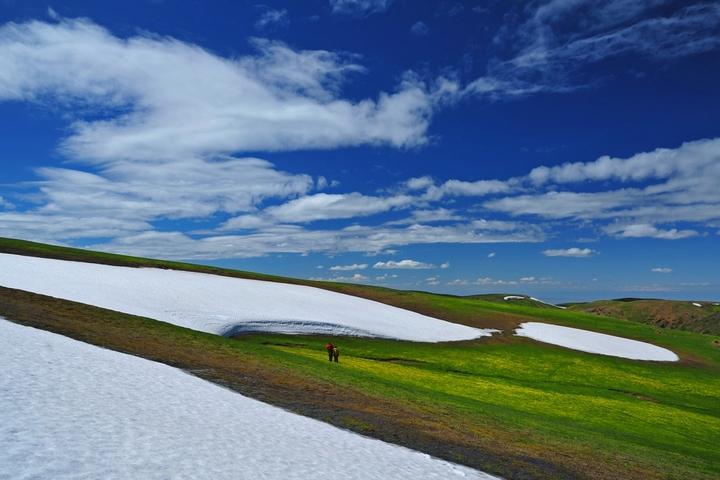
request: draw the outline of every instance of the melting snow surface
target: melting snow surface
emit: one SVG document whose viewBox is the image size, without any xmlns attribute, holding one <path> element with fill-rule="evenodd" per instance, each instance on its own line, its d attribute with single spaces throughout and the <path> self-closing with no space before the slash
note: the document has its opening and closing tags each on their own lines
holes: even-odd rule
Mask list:
<svg viewBox="0 0 720 480">
<path fill-rule="evenodd" d="M 408 449 L 358 435 L 248 398 L 165 365 L 93 346 L 44 331 L 18 325 L 0 319 L 0 477 L 11 479 L 103 479 L 107 480 L 189 478 L 222 479 L 309 479 L 313 478 L 374 479 L 437 479 L 468 478 L 489 480 L 495 477 Z"/>
<path fill-rule="evenodd" d="M 440 320 L 377 302 L 312 287 L 163 269 L 122 267 L 4 254 L 0 254 L 0 285 L 93 305 L 122 312 L 151 318 L 193 329 L 222 335 L 261 330 L 282 333 L 309 333 L 372 336 L 428 342 L 466 340 L 491 335 L 493 331 L 477 329 Z"/>
<path fill-rule="evenodd" d="M 534 297 L 530 297 L 530 299 L 535 301 L 541 303 L 557 308 L 562 309 L 567 309 L 567 307 L 557 305 L 546 302 L 545 302 Z"/>
<path fill-rule="evenodd" d="M 531 338 L 535 340 L 586 352 L 619 357 L 640 360 L 667 361 L 678 361 L 679 357 L 671 351 L 648 343 L 585 330 L 536 322 L 525 322 L 516 331 L 516 335 Z"/>
</svg>

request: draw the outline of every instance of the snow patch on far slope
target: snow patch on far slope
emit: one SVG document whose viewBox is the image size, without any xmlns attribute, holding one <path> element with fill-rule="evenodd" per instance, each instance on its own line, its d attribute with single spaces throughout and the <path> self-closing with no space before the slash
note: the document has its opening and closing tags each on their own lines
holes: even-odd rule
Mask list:
<svg viewBox="0 0 720 480">
<path fill-rule="evenodd" d="M 531 338 L 535 340 L 585 352 L 639 360 L 666 361 L 678 361 L 679 357 L 670 350 L 644 342 L 624 338 L 575 328 L 537 322 L 527 322 L 521 324 L 516 331 L 515 335 Z"/>
<path fill-rule="evenodd" d="M 48 332 L 14 324 L 0 318 L 0 461 L 2 478 L 67 480 L 81 478 L 112 480 L 186 478 L 204 478 L 218 480 L 250 478 L 298 480 L 339 477 L 350 480 L 423 479 L 442 480 L 459 477 L 483 480 L 498 480 L 492 476 L 415 451 L 366 437 L 256 401 L 163 364 L 100 348 Z"/>
<path fill-rule="evenodd" d="M 538 299 L 534 297 L 529 297 L 530 299 L 535 301 L 541 303 L 557 308 L 562 309 L 567 309 L 567 307 L 557 305 L 546 302 Z"/>
<path fill-rule="evenodd" d="M 250 329 L 302 334 L 343 334 L 375 336 L 405 340 L 429 342 L 467 340 L 492 335 L 492 331 L 474 328 L 437 319 L 377 302 L 313 287 L 164 269 L 122 267 L 4 254 L 0 254 L 0 285 L 42 294 L 163 321 L 192 329 L 221 335 Z"/>
</svg>

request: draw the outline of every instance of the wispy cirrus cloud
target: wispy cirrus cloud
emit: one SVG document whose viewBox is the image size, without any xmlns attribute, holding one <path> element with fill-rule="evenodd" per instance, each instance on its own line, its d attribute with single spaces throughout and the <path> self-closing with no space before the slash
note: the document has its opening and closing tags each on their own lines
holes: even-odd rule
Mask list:
<svg viewBox="0 0 720 480">
<path fill-rule="evenodd" d="M 263 12 L 255 24 L 255 27 L 259 29 L 265 29 L 269 27 L 273 27 L 286 26 L 289 22 L 289 17 L 287 9 L 270 9 Z"/>
<path fill-rule="evenodd" d="M 413 34 L 419 36 L 423 36 L 428 34 L 429 30 L 428 26 L 423 22 L 422 21 L 418 21 L 411 26 L 410 31 Z"/>
<path fill-rule="evenodd" d="M 674 270 L 672 268 L 664 267 L 655 267 L 651 269 L 651 272 L 658 273 L 670 273 Z"/>
<path fill-rule="evenodd" d="M 0 208 L 9 210 L 10 209 L 14 208 L 14 204 L 10 202 L 1 196 L 0 197 Z"/>
<path fill-rule="evenodd" d="M 469 83 L 463 91 L 468 94 L 497 99 L 527 95 L 540 92 L 568 92 L 598 81 L 588 68 L 606 60 L 625 55 L 633 55 L 649 62 L 666 61 L 720 48 L 720 35 L 717 28 L 720 17 L 720 6 L 715 2 L 700 1 L 681 3 L 665 0 L 634 1 L 630 0 L 550 0 L 542 2 L 534 2 L 524 7 L 517 7 L 513 15 L 506 15 L 507 21 L 493 41 L 498 54 L 488 65 L 486 74 Z"/>
<path fill-rule="evenodd" d="M 330 6 L 333 13 L 340 14 L 367 15 L 384 11 L 393 3 L 393 0 L 330 0 Z"/>
</svg>

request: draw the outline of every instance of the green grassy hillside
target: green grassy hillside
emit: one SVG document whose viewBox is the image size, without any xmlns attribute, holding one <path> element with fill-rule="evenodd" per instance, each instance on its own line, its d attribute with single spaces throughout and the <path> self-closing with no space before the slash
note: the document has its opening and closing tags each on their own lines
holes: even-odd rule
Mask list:
<svg viewBox="0 0 720 480">
<path fill-rule="evenodd" d="M 620 299 L 616 300 L 606 300 L 568 305 L 570 310 L 591 313 L 603 316 L 608 316 L 653 325 L 663 328 L 678 329 L 711 334 L 720 335 L 720 306 L 718 302 L 698 301 L 675 301 L 655 299 Z"/>
<path fill-rule="evenodd" d="M 370 298 L 464 324 L 505 329 L 504 334 L 478 341 L 431 344 L 355 338 L 334 338 L 343 350 L 340 365 L 328 364 L 323 348 L 326 338 L 276 335 L 251 335 L 230 339 L 189 330 L 161 322 L 0 287 L 0 315 L 13 321 L 52 331 L 93 344 L 163 362 L 267 402 L 350 429 L 514 479 L 546 478 L 639 479 L 708 479 L 720 477 L 720 350 L 716 336 L 660 328 L 647 324 L 585 313 L 498 300 L 402 291 L 364 286 L 304 281 L 193 265 L 96 253 L 0 239 L 0 251 L 132 266 L 152 266 L 311 285 Z M 642 362 L 583 353 L 512 336 L 512 327 L 527 319 L 590 329 L 648 341 L 674 350 L 683 360 L 677 363 Z"/>
</svg>

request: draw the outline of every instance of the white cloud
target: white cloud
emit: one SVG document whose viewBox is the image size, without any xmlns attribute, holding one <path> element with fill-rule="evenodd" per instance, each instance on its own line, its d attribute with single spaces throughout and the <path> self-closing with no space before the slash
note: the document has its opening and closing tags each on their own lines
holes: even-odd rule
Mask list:
<svg viewBox="0 0 720 480">
<path fill-rule="evenodd" d="M 358 273 L 351 276 L 338 276 L 325 278 L 321 277 L 309 277 L 310 280 L 320 281 L 341 282 L 352 282 L 350 283 L 364 282 L 370 279 L 366 276 Z"/>
<path fill-rule="evenodd" d="M 615 224 L 601 227 L 608 234 L 629 237 L 650 237 L 672 239 L 686 238 L 700 233 L 696 230 L 671 228 L 662 231 L 653 224 L 671 224 L 677 222 L 693 222 L 704 226 L 720 219 L 720 190 L 716 187 L 720 179 L 720 138 L 686 142 L 676 148 L 662 148 L 636 154 L 624 159 L 605 156 L 591 162 L 566 164 L 554 167 L 537 167 L 526 177 L 519 180 L 528 184 L 525 188 L 551 188 L 548 192 L 516 195 L 488 200 L 482 205 L 487 209 L 507 213 L 514 216 L 534 215 L 546 218 L 594 221 L 614 220 Z M 555 191 L 557 185 L 577 184 L 595 181 L 599 186 L 598 192 Z M 600 181 L 642 183 L 631 187 L 603 191 Z"/>
<path fill-rule="evenodd" d="M 674 270 L 672 268 L 664 267 L 656 267 L 651 269 L 651 271 L 655 273 L 670 273 Z"/>
<path fill-rule="evenodd" d="M 248 149 L 281 150 L 328 148 L 362 144 L 410 147 L 424 144 L 429 120 L 440 96 L 456 90 L 457 84 L 438 82 L 434 91 L 407 75 L 394 94 L 379 93 L 376 99 L 347 100 L 341 94 L 344 80 L 365 70 L 352 55 L 323 51 L 297 51 L 281 43 L 255 39 L 256 54 L 233 59 L 221 57 L 189 43 L 147 34 L 121 39 L 89 21 L 58 19 L 58 23 L 30 22 L 0 26 L 0 100 L 35 102 L 75 114 L 61 152 L 90 171 L 66 168 L 39 168 L 30 199 L 37 207 L 23 212 L 0 210 L 0 234 L 58 242 L 82 238 L 101 238 L 96 246 L 122 252 L 174 258 L 232 258 L 279 253 L 387 252 L 388 248 L 410 244 L 524 242 L 542 241 L 546 225 L 500 220 L 471 220 L 484 209 L 512 216 L 528 215 L 580 223 L 618 237 L 689 238 L 720 222 L 720 138 L 687 142 L 676 148 L 662 148 L 622 158 L 604 156 L 592 161 L 537 167 L 524 177 L 467 181 L 453 178 L 441 183 L 426 175 L 409 179 L 388 196 L 353 193 L 316 193 L 329 185 L 327 178 L 280 171 L 265 160 L 225 154 Z M 311 230 L 301 225 L 317 221 L 353 219 L 408 209 L 408 217 L 380 225 L 355 225 L 333 230 Z M 193 233 L 153 231 L 153 222 L 166 219 L 227 219 L 222 227 Z M 468 212 L 461 209 L 460 196 L 494 196 Z M 592 192 L 570 191 L 593 181 Z M 0 208 L 13 208 L 8 199 L 0 198 Z M 246 235 L 226 235 L 235 230 L 248 230 Z M 613 182 L 612 191 L 600 182 Z"/>
<path fill-rule="evenodd" d="M 663 230 L 656 227 L 650 224 L 633 224 L 629 225 L 612 225 L 605 228 L 606 232 L 620 237 L 629 238 L 640 238 L 645 237 L 669 240 L 677 240 L 697 236 L 698 232 L 694 230 L 679 230 L 675 228 Z"/>
<path fill-rule="evenodd" d="M 346 14 L 370 14 L 384 11 L 392 4 L 393 0 L 330 0 L 330 6 L 333 13 Z"/>
<path fill-rule="evenodd" d="M 404 195 L 389 197 L 377 197 L 363 195 L 355 192 L 347 194 L 332 194 L 320 193 L 301 197 L 280 205 L 266 208 L 261 213 L 241 216 L 230 219 L 223 224 L 220 230 L 225 231 L 253 228 L 260 228 L 279 223 L 307 223 L 322 220 L 355 218 L 372 215 L 390 210 L 406 208 L 412 204 L 414 198 Z"/>
<path fill-rule="evenodd" d="M 274 26 L 281 26 L 289 24 L 288 11 L 285 9 L 277 10 L 271 9 L 262 13 L 262 14 L 255 24 L 256 28 L 263 29 L 267 27 Z"/>
<path fill-rule="evenodd" d="M 363 270 L 367 268 L 369 266 L 366 264 L 353 264 L 349 265 L 343 265 L 331 266 L 328 270 L 335 271 L 346 271 Z"/>
<path fill-rule="evenodd" d="M 355 274 L 351 277 L 350 277 L 349 281 L 353 281 L 357 282 L 362 281 L 367 281 L 368 279 L 368 277 L 358 273 L 359 274 Z M 344 277 L 339 277 L 335 280 L 339 280 L 338 281 Z"/>
<path fill-rule="evenodd" d="M 421 262 L 409 259 L 399 261 L 395 261 L 391 260 L 386 262 L 381 261 L 374 264 L 373 267 L 375 269 L 432 269 L 437 267 L 433 264 Z"/>
<path fill-rule="evenodd" d="M 549 284 L 556 283 L 549 277 L 538 278 L 533 276 L 522 277 L 517 280 L 493 279 L 495 278 L 484 276 L 486 277 L 480 277 L 471 282 L 465 280 L 457 279 L 454 281 L 447 284 L 450 285 L 466 285 L 470 283 L 483 286 L 515 286 L 523 284 Z"/>
<path fill-rule="evenodd" d="M 419 177 L 408 180 L 405 185 L 411 190 L 425 189 L 426 190 L 423 198 L 433 201 L 441 200 L 445 196 L 484 196 L 501 193 L 507 193 L 512 191 L 517 182 L 516 178 L 505 181 L 499 180 L 480 180 L 471 182 L 454 179 L 449 180 L 440 185 L 435 185 L 433 180 L 429 177 Z"/>
<path fill-rule="evenodd" d="M 427 176 L 423 176 L 421 177 L 417 177 L 411 178 L 405 182 L 405 185 L 408 190 L 422 190 L 434 185 L 434 181 L 431 177 Z"/>
<path fill-rule="evenodd" d="M 139 234 L 152 228 L 150 224 L 142 220 L 127 218 L 116 218 L 112 216 L 95 216 L 91 214 L 72 216 L 61 212 L 49 213 L 0 212 L 0 236 L 10 237 L 52 243 L 64 243 L 70 240 L 88 238 L 114 238 L 123 236 Z"/>
<path fill-rule="evenodd" d="M 514 229 L 495 230 L 488 228 L 480 228 L 472 222 L 445 226 L 412 225 L 405 227 L 371 226 L 354 225 L 336 230 L 309 230 L 297 225 L 273 225 L 240 235 L 225 235 L 194 238 L 180 232 L 168 232 L 146 231 L 136 234 L 119 235 L 111 240 L 90 246 L 94 249 L 159 258 L 195 259 L 244 258 L 260 256 L 275 253 L 304 253 L 386 252 L 392 247 L 415 244 L 464 243 L 474 244 L 487 243 L 537 242 L 543 239 L 542 230 L 535 226 L 516 222 Z"/>
<path fill-rule="evenodd" d="M 81 113 L 95 107 L 104 113 L 100 121 L 92 115 L 74 122 L 64 145 L 67 154 L 93 162 L 139 159 L 152 161 L 251 150 L 291 150 L 372 144 L 385 144 L 399 147 L 420 145 L 425 142 L 425 134 L 432 109 L 430 96 L 423 85 L 407 76 L 395 93 L 380 93 L 377 100 L 348 101 L 338 97 L 339 87 L 348 74 L 363 70 L 350 57 L 327 51 L 296 51 L 279 42 L 256 40 L 257 55 L 230 59 L 221 57 L 193 45 L 170 38 L 147 35 L 121 39 L 88 20 L 63 20 L 52 24 L 36 21 L 19 24 L 10 23 L 0 27 L 0 100 L 18 100 L 55 103 L 61 106 L 82 106 Z"/>
<path fill-rule="evenodd" d="M 280 206 L 267 208 L 264 213 L 274 219 L 281 222 L 298 223 L 318 220 L 352 218 L 370 215 L 398 208 L 407 208 L 414 200 L 409 196 L 379 197 L 368 196 L 357 193 L 341 194 L 331 194 L 319 193 L 314 195 L 298 198 Z"/>
<path fill-rule="evenodd" d="M 585 163 L 579 162 L 565 164 L 550 168 L 543 166 L 533 169 L 528 176 L 534 184 L 542 184 L 547 182 L 562 183 L 613 180 L 624 182 L 652 179 L 663 179 L 678 176 L 686 177 L 694 176 L 720 161 L 720 151 L 718 147 L 719 139 L 706 139 L 684 143 L 676 149 L 666 148 L 659 148 L 653 151 L 640 153 L 625 159 L 603 156 L 594 161 Z"/>
<path fill-rule="evenodd" d="M 448 269 L 450 266 L 450 262 L 445 262 L 440 265 L 441 270 L 442 269 Z"/>
<path fill-rule="evenodd" d="M 363 144 L 422 145 L 433 101 L 422 85 L 407 76 L 395 94 L 380 93 L 377 100 L 348 101 L 340 97 L 341 86 L 347 75 L 364 71 L 351 55 L 322 51 L 296 51 L 279 42 L 254 40 L 257 55 L 228 59 L 175 39 L 148 34 L 122 39 L 90 21 L 59 19 L 54 24 L 36 21 L 0 25 L 0 101 L 29 101 L 72 113 L 69 135 L 64 141 L 60 152 L 76 163 L 84 163 L 91 171 L 56 168 L 38 168 L 39 181 L 25 186 L 39 191 L 27 196 L 38 207 L 4 217 L 2 229 L 6 234 L 55 241 L 77 238 L 112 237 L 106 244 L 125 249 L 131 244 L 145 243 L 154 251 L 156 240 L 174 232 L 153 232 L 149 223 L 161 219 L 208 218 L 218 213 L 245 214 L 232 220 L 235 229 L 272 229 L 274 224 L 367 215 L 403 206 L 404 197 L 382 198 L 354 194 L 320 197 L 307 196 L 314 187 L 327 188 L 327 179 L 279 171 L 262 159 L 229 157 L 224 152 L 259 149 L 272 150 L 323 148 Z M 184 255 L 211 255 L 205 248 L 214 242 L 200 242 L 178 233 Z M 302 200 L 287 202 L 264 213 L 257 208 L 267 199 L 289 199 L 300 196 Z M 203 246 L 197 252 L 188 251 L 189 245 Z M 265 235 L 282 235 L 275 229 Z M 214 244 L 210 251 L 222 251 Z"/>
<path fill-rule="evenodd" d="M 461 279 L 455 279 L 453 280 L 448 282 L 447 285 L 454 286 L 463 286 L 468 284 L 467 280 Z"/>
<path fill-rule="evenodd" d="M 429 285 L 435 286 L 440 284 L 440 282 L 439 277 L 435 276 L 431 277 L 429 277 L 425 279 L 425 282 Z"/>
<path fill-rule="evenodd" d="M 410 29 L 410 32 L 415 35 L 420 36 L 427 35 L 429 31 L 428 27 L 425 23 L 421 21 L 418 21 L 412 25 Z"/>
<path fill-rule="evenodd" d="M 276 170 L 269 162 L 254 158 L 239 158 L 224 157 L 211 160 L 187 158 L 178 158 L 172 163 L 151 163 L 119 162 L 99 168 L 98 174 L 61 168 L 41 168 L 36 171 L 41 180 L 31 184 L 40 190 L 29 197 L 40 205 L 36 208 L 24 211 L 0 212 L 0 229 L 5 235 L 54 242 L 85 238 L 130 236 L 151 229 L 151 222 L 160 219 L 204 219 L 219 213 L 235 214 L 254 210 L 257 204 L 269 198 L 285 198 L 307 193 L 314 183 L 308 175 L 295 175 Z M 246 225 L 255 229 L 259 225 Z"/>
<path fill-rule="evenodd" d="M 444 208 L 438 208 L 436 209 L 416 210 L 412 212 L 410 216 L 400 220 L 393 221 L 386 223 L 389 225 L 417 224 L 423 224 L 450 221 L 460 221 L 464 218 L 451 210 Z"/>
<path fill-rule="evenodd" d="M 398 278 L 398 275 L 394 274 L 386 274 L 388 273 L 385 274 L 376 276 L 375 279 L 377 281 L 386 281 L 389 279 L 393 279 Z"/>
<path fill-rule="evenodd" d="M 176 218 L 203 218 L 218 212 L 233 213 L 252 210 L 261 201 L 268 198 L 284 198 L 308 192 L 313 186 L 312 178 L 306 175 L 295 175 L 276 170 L 271 163 L 257 158 L 240 158 L 225 157 L 212 160 L 193 158 L 177 158 L 171 163 L 150 163 L 118 162 L 100 169 L 97 174 L 59 168 L 41 168 L 36 171 L 42 180 L 38 183 L 45 203 L 40 210 L 45 213 L 59 212 L 81 216 L 91 215 L 150 219 L 159 217 Z"/>
<path fill-rule="evenodd" d="M 486 256 L 489 258 L 494 258 L 496 256 L 496 252 L 491 252 Z"/>
<path fill-rule="evenodd" d="M 514 216 L 523 215 L 536 215 L 551 218 L 592 218 L 618 207 L 637 204 L 642 195 L 638 192 L 627 190 L 617 190 L 619 191 L 584 193 L 551 191 L 543 194 L 523 195 L 511 197 L 506 197 L 485 202 L 483 206 L 488 209 L 507 213 Z"/>
<path fill-rule="evenodd" d="M 516 285 L 520 282 L 514 280 L 510 280 L 494 279 L 490 277 L 480 277 L 473 282 L 474 284 L 486 286 L 493 285 L 491 286 L 508 285 Z"/>
<path fill-rule="evenodd" d="M 591 249 L 587 248 L 572 247 L 565 249 L 549 249 L 542 251 L 543 255 L 553 257 L 572 257 L 579 258 L 588 257 L 598 253 Z"/>
<path fill-rule="evenodd" d="M 10 202 L 1 196 L 0 197 L 0 208 L 4 209 L 9 210 L 14 208 L 14 205 Z"/>
</svg>

